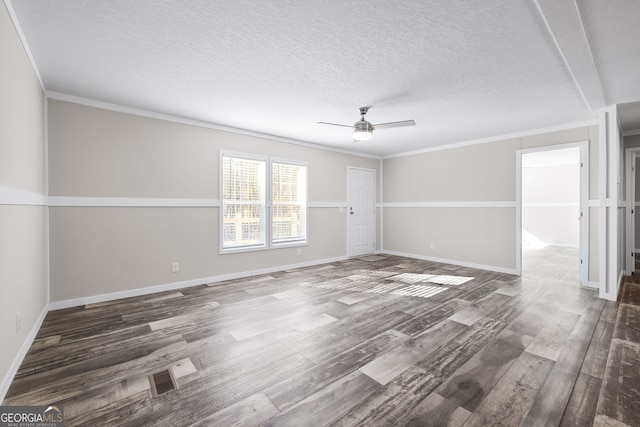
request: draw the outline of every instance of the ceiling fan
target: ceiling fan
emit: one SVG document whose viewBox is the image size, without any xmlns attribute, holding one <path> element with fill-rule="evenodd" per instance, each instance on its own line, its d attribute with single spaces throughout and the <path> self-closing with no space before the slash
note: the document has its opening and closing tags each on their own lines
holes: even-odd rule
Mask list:
<svg viewBox="0 0 640 427">
<path fill-rule="evenodd" d="M 354 142 L 367 140 L 371 139 L 374 129 L 380 129 L 398 127 L 413 126 L 416 124 L 414 120 L 409 120 L 375 124 L 373 124 L 364 119 L 370 107 L 360 107 L 361 119 L 353 125 L 347 125 L 325 122 L 318 122 L 318 124 L 322 124 L 345 127 L 353 128 L 354 132 L 353 133 Z"/>
</svg>

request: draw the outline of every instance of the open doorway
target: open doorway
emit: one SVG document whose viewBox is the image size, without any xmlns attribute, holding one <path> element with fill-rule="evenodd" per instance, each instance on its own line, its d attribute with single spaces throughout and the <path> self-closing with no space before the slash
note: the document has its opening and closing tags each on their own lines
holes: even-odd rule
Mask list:
<svg viewBox="0 0 640 427">
<path fill-rule="evenodd" d="M 586 174 L 584 168 L 585 162 L 580 144 L 573 144 L 569 146 L 547 147 L 531 150 L 523 150 L 519 152 L 520 204 L 520 250 L 522 275 L 530 277 L 552 277 L 556 280 L 575 285 L 587 284 L 587 258 L 586 248 L 588 244 L 585 227 L 589 220 L 584 215 L 586 204 Z"/>
</svg>

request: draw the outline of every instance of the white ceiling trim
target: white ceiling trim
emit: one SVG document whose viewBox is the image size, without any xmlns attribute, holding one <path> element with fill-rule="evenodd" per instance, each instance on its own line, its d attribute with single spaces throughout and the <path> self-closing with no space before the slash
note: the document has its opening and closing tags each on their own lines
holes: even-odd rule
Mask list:
<svg viewBox="0 0 640 427">
<path fill-rule="evenodd" d="M 4 0 L 3 2 L 18 37 L 25 53 L 43 92 L 46 90 L 40 73 L 35 60 L 30 49 L 16 15 L 13 7 L 10 0 Z"/>
<path fill-rule="evenodd" d="M 69 102 L 92 107 L 144 117 L 211 129 L 260 138 L 290 144 L 304 146 L 321 150 L 375 159 L 380 159 L 380 156 L 330 147 L 273 135 L 202 121 L 168 114 L 95 100 L 62 93 L 53 91 L 46 91 L 45 95 L 49 99 Z"/>
<path fill-rule="evenodd" d="M 599 125 L 598 119 L 593 119 L 593 120 L 550 127 L 535 129 L 514 133 L 467 141 L 451 144 L 433 147 L 385 156 L 383 159 L 388 159 L 392 158 L 403 157 L 431 152 L 446 150 L 481 144 L 501 141 L 554 132 L 578 128 L 590 126 Z"/>
<path fill-rule="evenodd" d="M 607 101 L 600 73 L 599 71 L 594 57 L 593 50 L 589 41 L 582 17 L 579 10 L 576 0 L 574 0 L 573 3 L 578 18 L 580 23 L 581 33 L 588 51 L 591 66 L 593 67 L 594 74 L 591 87 L 598 93 L 594 95 L 596 103 L 591 105 L 592 109 L 595 112 L 597 108 L 601 108 L 607 106 Z"/>
<path fill-rule="evenodd" d="M 601 80 L 578 8 L 574 1 L 559 2 L 555 0 L 548 0 L 543 7 L 544 0 L 534 0 L 535 5 L 562 60 L 575 83 L 587 107 L 594 113 L 600 108 L 607 105 Z M 560 14 L 556 12 L 563 8 L 564 13 Z M 580 70 L 579 74 L 574 70 Z"/>
</svg>

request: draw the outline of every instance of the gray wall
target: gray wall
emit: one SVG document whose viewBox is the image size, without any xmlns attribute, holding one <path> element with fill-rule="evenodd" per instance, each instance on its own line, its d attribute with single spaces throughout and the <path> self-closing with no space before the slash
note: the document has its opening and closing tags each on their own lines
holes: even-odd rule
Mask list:
<svg viewBox="0 0 640 427">
<path fill-rule="evenodd" d="M 515 220 L 516 182 L 516 150 L 590 140 L 590 199 L 598 199 L 598 126 L 591 126 L 556 132 L 385 159 L 383 164 L 384 210 L 384 250 L 423 258 L 447 260 L 456 263 L 481 266 L 500 271 L 514 271 L 516 267 L 516 231 Z M 590 264 L 589 281 L 598 282 L 598 207 L 590 208 Z"/>
<path fill-rule="evenodd" d="M 137 290 L 160 285 L 224 277 L 294 265 L 347 257 L 347 216 L 339 206 L 347 204 L 347 167 L 352 166 L 379 170 L 379 160 L 264 139 L 207 128 L 92 107 L 64 101 L 49 100 L 49 186 L 51 199 L 64 198 L 68 206 L 50 206 L 51 272 L 51 301 L 57 302 Z M 309 245 L 302 247 L 302 255 L 297 255 L 297 248 L 284 248 L 265 251 L 219 255 L 219 207 L 193 207 L 188 200 L 183 203 L 175 199 L 217 200 L 219 196 L 218 158 L 220 149 L 308 161 L 308 199 L 311 206 L 309 210 Z M 172 199 L 178 206 L 141 207 L 150 199 Z M 116 198 L 108 202 L 114 206 L 92 206 L 99 197 Z M 180 262 L 180 272 L 172 273 L 170 264 L 175 261 Z"/>
<path fill-rule="evenodd" d="M 409 254 L 507 270 L 515 268 L 515 208 L 493 207 L 473 207 L 474 202 L 506 202 L 515 200 L 515 154 L 512 141 L 508 140 L 388 159 L 384 160 L 384 249 L 401 254 Z M 450 207 L 442 201 L 462 203 L 461 207 Z M 421 202 L 435 203 L 443 206 L 421 206 Z M 407 207 L 392 207 L 397 203 L 408 203 Z"/>
<path fill-rule="evenodd" d="M 627 136 L 623 138 L 624 146 L 626 148 L 633 148 L 640 147 L 640 135 L 634 135 L 630 136 Z"/>
<path fill-rule="evenodd" d="M 44 174 L 44 122 L 43 93 L 3 4 L 0 8 L 0 56 L 2 60 L 0 75 L 0 327 L 0 377 L 3 381 L 0 393 L 0 399 L 4 394 L 12 364 L 33 328 L 38 325 L 46 305 L 45 220 L 46 211 L 44 196 L 45 191 Z M 16 315 L 21 312 L 21 329 L 16 333 Z"/>
</svg>

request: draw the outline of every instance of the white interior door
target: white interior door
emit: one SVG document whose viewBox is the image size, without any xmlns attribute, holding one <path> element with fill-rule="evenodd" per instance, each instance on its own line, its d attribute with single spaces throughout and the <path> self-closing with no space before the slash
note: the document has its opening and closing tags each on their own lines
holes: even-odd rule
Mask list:
<svg viewBox="0 0 640 427">
<path fill-rule="evenodd" d="M 348 168 L 348 256 L 353 257 L 360 256 L 373 253 L 375 249 L 375 171 L 356 168 Z"/>
<path fill-rule="evenodd" d="M 639 195 L 640 191 L 640 175 L 637 170 L 640 165 L 640 148 L 628 148 L 625 150 L 626 164 L 626 180 L 625 184 L 626 190 L 627 212 L 626 228 L 627 228 L 626 250 L 627 254 L 626 259 L 625 274 L 630 275 L 635 272 L 636 262 L 636 254 L 640 248 L 640 207 L 638 203 L 640 199 Z"/>
<path fill-rule="evenodd" d="M 637 174 L 638 158 L 638 153 L 633 151 L 631 158 L 631 165 L 630 170 L 632 179 L 627 184 L 630 188 L 630 196 L 627 200 L 630 207 L 631 229 L 627 231 L 634 238 L 631 238 L 632 246 L 629 251 L 630 259 L 627 261 L 629 266 L 628 271 L 632 273 L 635 271 L 635 255 L 640 247 L 640 216 L 638 213 L 637 199 L 638 201 L 637 193 L 639 189 L 637 181 L 639 175 Z"/>
</svg>

